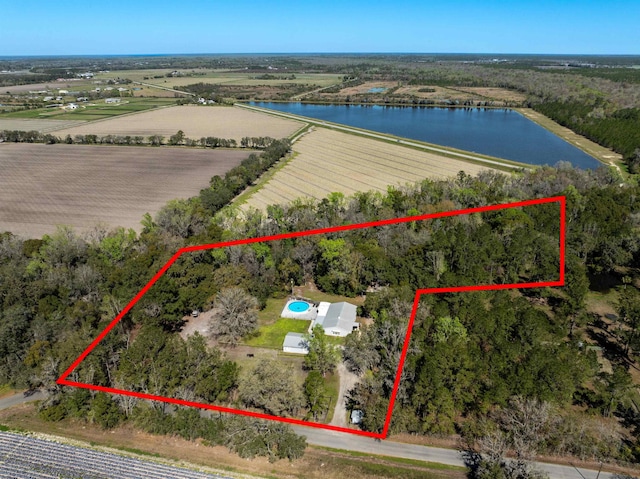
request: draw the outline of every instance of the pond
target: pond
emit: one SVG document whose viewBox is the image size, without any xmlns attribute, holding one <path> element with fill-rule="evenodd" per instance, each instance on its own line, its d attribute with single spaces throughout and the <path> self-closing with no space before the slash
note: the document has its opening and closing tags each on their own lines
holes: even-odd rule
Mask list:
<svg viewBox="0 0 640 479">
<path fill-rule="evenodd" d="M 506 109 L 457 108 L 411 107 L 360 105 L 323 105 L 296 103 L 251 102 L 252 105 L 379 132 L 502 158 L 533 165 L 554 165 L 560 161 L 569 162 L 576 167 L 587 169 L 602 166 L 597 160 L 513 110 Z"/>
</svg>

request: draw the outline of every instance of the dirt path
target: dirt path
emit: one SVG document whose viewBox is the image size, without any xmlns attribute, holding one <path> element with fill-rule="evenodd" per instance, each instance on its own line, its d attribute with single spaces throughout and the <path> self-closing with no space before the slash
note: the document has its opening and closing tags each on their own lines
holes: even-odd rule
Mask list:
<svg viewBox="0 0 640 479">
<path fill-rule="evenodd" d="M 330 424 L 343 427 L 349 427 L 349 422 L 347 419 L 346 400 L 346 396 L 349 390 L 353 389 L 358 379 L 358 376 L 348 371 L 344 364 L 340 363 L 337 368 L 337 374 L 339 375 L 340 381 L 339 393 L 332 420 Z"/>
<path fill-rule="evenodd" d="M 150 88 L 154 88 L 184 95 L 189 96 L 193 96 L 195 98 L 196 94 L 180 90 L 178 90 L 154 84 L 134 81 L 133 84 L 137 84 L 149 87 Z"/>
<path fill-rule="evenodd" d="M 179 334 L 185 340 L 190 336 L 198 332 L 205 337 L 209 337 L 209 332 L 208 325 L 213 313 L 213 309 L 205 312 L 201 312 L 198 317 L 194 318 L 190 316 L 182 317 L 186 322 Z"/>
</svg>

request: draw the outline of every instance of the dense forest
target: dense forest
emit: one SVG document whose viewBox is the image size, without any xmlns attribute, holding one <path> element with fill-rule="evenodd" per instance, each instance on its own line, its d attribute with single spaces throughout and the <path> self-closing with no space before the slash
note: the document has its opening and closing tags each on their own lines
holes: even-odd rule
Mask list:
<svg viewBox="0 0 640 479">
<path fill-rule="evenodd" d="M 640 189 L 636 186 L 620 186 L 617 177 L 605 169 L 593 171 L 545 167 L 509 177 L 490 171 L 473 178 L 462 173 L 448 182 L 426 180 L 414 186 L 381 193 L 360 193 L 349 199 L 337 193 L 319 202 L 300 201 L 242 214 L 231 208 L 220 210 L 256 174 L 248 163 L 190 200 L 169 203 L 153 218 L 144 218 L 144 232 L 99 229 L 80 237 L 65 227 L 39 240 L 23 240 L 5 232 L 0 243 L 0 298 L 2 302 L 0 330 L 0 383 L 47 389 L 49 398 L 41 403 L 41 416 L 54 421 L 73 416 L 111 428 L 125 420 L 152 432 L 203 438 L 213 444 L 224 444 L 246 456 L 299 457 L 305 443 L 283 426 L 222 416 L 198 419 L 195 412 L 123 397 L 58 386 L 56 379 L 180 246 L 208 243 L 556 195 L 567 197 L 567 287 L 422 297 L 391 423 L 391 433 L 462 434 L 469 449 L 485 453 L 488 439 L 500 433 L 512 450 L 520 447 L 506 418 L 531 409 L 544 415 L 546 427 L 526 440 L 527 458 L 536 453 L 573 455 L 606 460 L 637 461 L 640 417 L 635 406 L 632 374 L 640 347 L 640 235 Z M 371 287 L 359 315 L 374 319 L 358 336 L 350 336 L 342 354 L 349 368 L 361 376 L 350 396 L 349 407 L 364 411 L 362 428 L 373 431 L 381 430 L 415 289 L 439 285 L 495 284 L 556 279 L 558 264 L 558 205 L 544 205 L 482 214 L 184 254 L 74 372 L 71 380 L 266 411 L 271 405 L 252 403 L 244 392 L 237 365 L 196 336 L 186 341 L 176 334 L 190 310 L 209 308 L 219 292 L 230 287 L 241 287 L 263 306 L 269 298 L 286 296 L 292 278 L 296 285 L 311 281 L 326 292 L 355 297 Z M 619 323 L 602 338 L 592 325 L 602 320 L 587 313 L 585 299 L 590 289 L 604 283 L 621 291 L 617 307 Z M 592 345 L 605 347 L 613 365 L 611 373 L 600 370 Z M 254 160 L 260 162 L 279 157 L 289 146 L 276 144 Z M 297 409 L 283 403 L 278 411 L 295 416 L 305 409 L 303 396 Z M 244 448 L 233 442 L 240 428 L 247 439 Z"/>
</svg>

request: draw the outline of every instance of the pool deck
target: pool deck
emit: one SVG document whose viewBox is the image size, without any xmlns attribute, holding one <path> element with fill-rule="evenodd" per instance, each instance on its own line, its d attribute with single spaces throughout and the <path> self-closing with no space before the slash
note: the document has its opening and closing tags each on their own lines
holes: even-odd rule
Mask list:
<svg viewBox="0 0 640 479">
<path fill-rule="evenodd" d="M 304 300 L 294 298 L 288 300 L 283 309 L 281 313 L 281 317 L 293 319 L 308 320 L 314 320 L 317 316 L 318 312 L 317 308 L 314 303 Z M 309 304 L 309 308 L 302 312 L 298 312 L 292 311 L 289 307 L 290 304 L 296 302 L 304 302 Z"/>
</svg>

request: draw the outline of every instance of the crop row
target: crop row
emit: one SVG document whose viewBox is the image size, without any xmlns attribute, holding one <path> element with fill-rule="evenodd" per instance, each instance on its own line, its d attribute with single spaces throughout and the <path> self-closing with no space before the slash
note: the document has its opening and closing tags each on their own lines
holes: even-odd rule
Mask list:
<svg viewBox="0 0 640 479">
<path fill-rule="evenodd" d="M 226 479 L 221 476 L 209 474 L 153 462 L 62 444 L 10 433 L 0 432 L 0 477 L 34 479 L 43 479 L 57 477 L 72 477 L 82 479 L 105 479 L 115 477 L 126 479 Z"/>
<path fill-rule="evenodd" d="M 239 108 L 223 107 L 176 106 L 133 114 L 56 131 L 57 136 L 94 134 L 100 136 L 112 135 L 147 136 L 156 134 L 166 136 L 174 135 L 178 130 L 182 130 L 187 138 L 195 139 L 210 136 L 240 140 L 244 136 L 253 137 L 267 136 L 274 138 L 286 137 L 301 127 L 303 123 L 283 118 L 276 118 L 266 114 Z"/>
<path fill-rule="evenodd" d="M 247 206 L 263 209 L 269 204 L 280 204 L 289 202 L 300 197 L 323 198 L 332 192 L 341 192 L 349 196 L 358 191 L 376 190 L 385 191 L 390 186 L 399 186 L 426 178 L 440 179 L 455 176 L 461 169 L 473 175 L 485 168 L 480 166 L 423 152 L 402 146 L 324 129 L 319 129 L 303 137 L 294 147 L 298 155 L 288 164 L 274 175 L 269 182 L 249 199 Z"/>
</svg>

